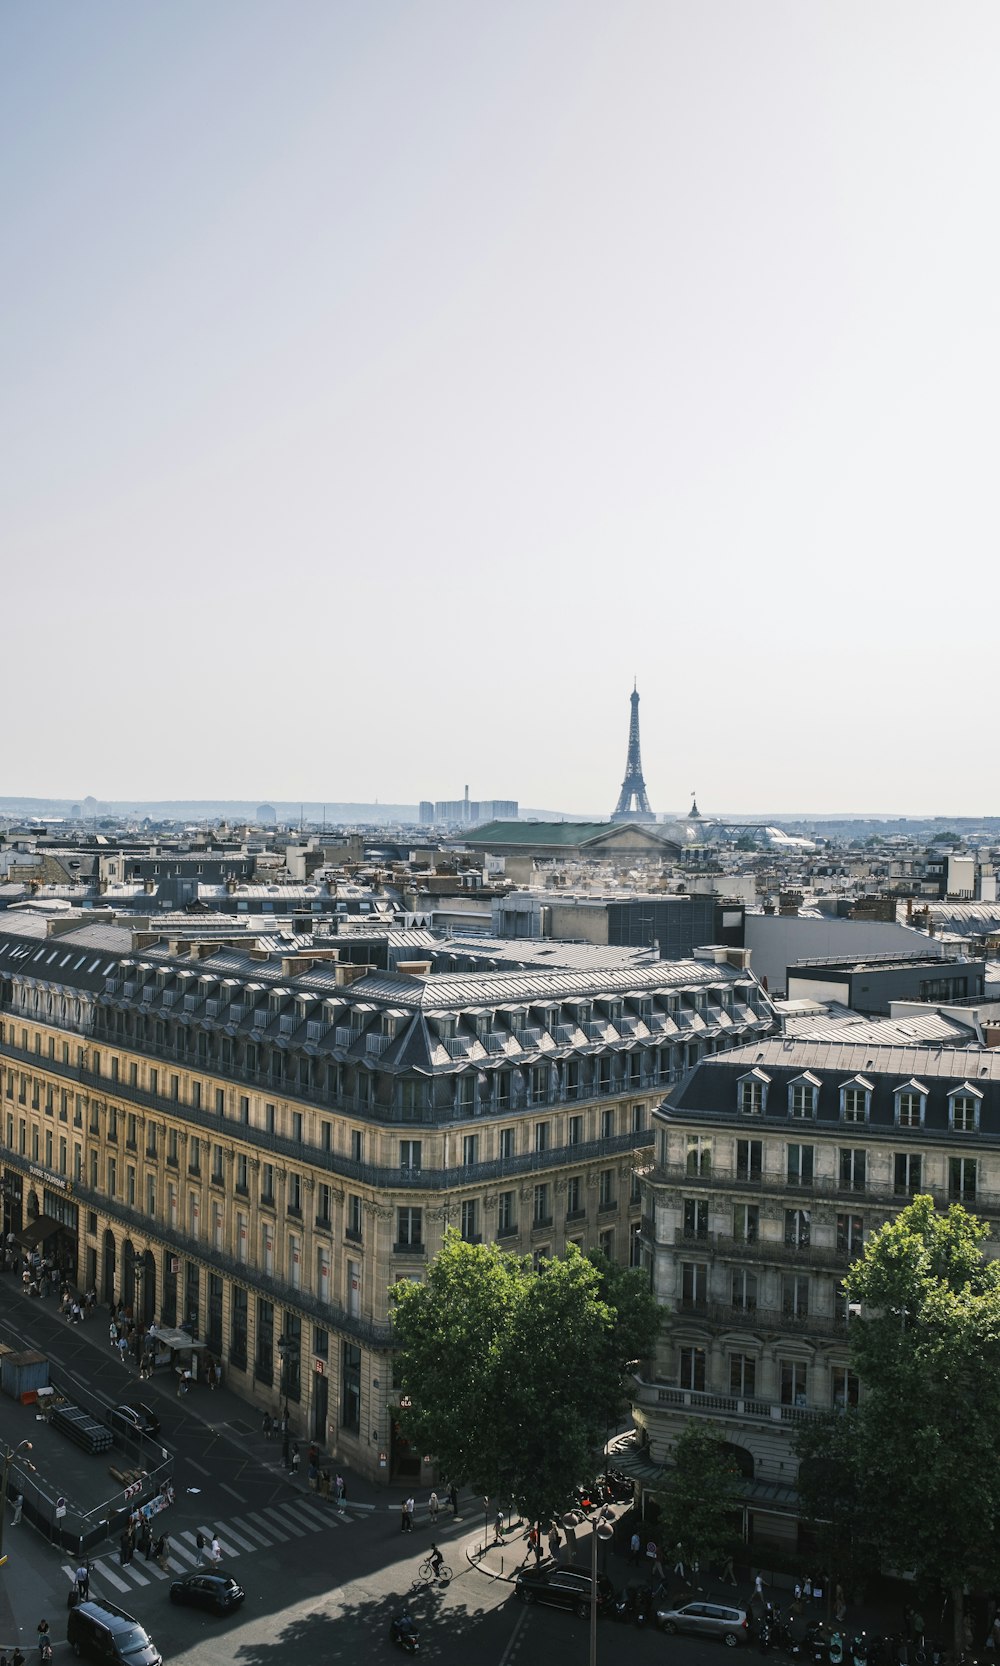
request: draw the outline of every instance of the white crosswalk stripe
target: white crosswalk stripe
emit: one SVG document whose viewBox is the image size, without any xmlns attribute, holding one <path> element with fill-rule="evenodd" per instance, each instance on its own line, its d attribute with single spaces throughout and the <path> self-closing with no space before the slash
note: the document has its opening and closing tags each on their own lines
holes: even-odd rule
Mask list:
<svg viewBox="0 0 1000 1666">
<path fill-rule="evenodd" d="M 207 1563 L 197 1547 L 198 1531 L 209 1541 L 217 1535 L 226 1561 L 327 1528 L 340 1528 L 349 1519 L 332 1506 L 328 1511 L 307 1499 L 295 1498 L 277 1506 L 268 1506 L 211 1526 L 167 1532 L 169 1544 L 165 1570 L 154 1560 L 146 1561 L 142 1556 L 123 1566 L 113 1553 L 90 1560 L 94 1592 L 109 1588 L 120 1594 L 186 1573 Z M 63 1570 L 70 1584 L 75 1583 L 75 1567 L 63 1563 Z"/>
</svg>

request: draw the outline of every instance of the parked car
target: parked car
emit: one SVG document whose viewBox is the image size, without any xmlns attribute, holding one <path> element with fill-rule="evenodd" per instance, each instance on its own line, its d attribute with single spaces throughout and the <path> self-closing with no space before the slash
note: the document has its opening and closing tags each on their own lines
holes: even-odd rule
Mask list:
<svg viewBox="0 0 1000 1666">
<path fill-rule="evenodd" d="M 162 1666 L 162 1657 L 147 1633 L 136 1619 L 110 1602 L 97 1600 L 78 1603 L 68 1614 L 67 1638 L 76 1655 L 86 1655 L 106 1666 Z"/>
<path fill-rule="evenodd" d="M 667 1633 L 685 1632 L 704 1637 L 721 1639 L 726 1645 L 732 1647 L 749 1641 L 749 1622 L 746 1610 L 713 1603 L 695 1601 L 674 1609 L 657 1609 L 656 1619 L 658 1626 Z"/>
<path fill-rule="evenodd" d="M 219 1614 L 229 1613 L 245 1600 L 245 1590 L 229 1573 L 217 1568 L 208 1570 L 195 1569 L 170 1585 L 170 1598 L 175 1603 L 202 1607 Z"/>
<path fill-rule="evenodd" d="M 127 1433 L 138 1436 L 158 1437 L 160 1432 L 160 1421 L 154 1412 L 146 1404 L 139 1402 L 118 1405 L 109 1415 L 110 1423 Z"/>
<path fill-rule="evenodd" d="M 515 1582 L 516 1595 L 526 1604 L 537 1603 L 572 1609 L 581 1618 L 589 1617 L 591 1609 L 592 1582 L 590 1573 L 573 1568 L 522 1569 Z M 599 1573 L 597 1585 L 598 1613 L 604 1613 L 616 1598 L 614 1588 L 605 1575 Z"/>
</svg>

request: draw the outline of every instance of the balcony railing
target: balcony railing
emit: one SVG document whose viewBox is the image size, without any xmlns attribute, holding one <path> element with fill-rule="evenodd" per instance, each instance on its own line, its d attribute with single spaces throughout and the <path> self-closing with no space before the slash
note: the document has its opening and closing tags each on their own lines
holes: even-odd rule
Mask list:
<svg viewBox="0 0 1000 1666">
<path fill-rule="evenodd" d="M 677 1304 L 677 1314 L 698 1319 L 713 1328 L 753 1330 L 771 1333 L 791 1333 L 842 1337 L 846 1339 L 848 1328 L 847 1316 L 801 1314 L 787 1313 L 783 1310 L 754 1306 L 739 1306 L 683 1297 Z"/>
<path fill-rule="evenodd" d="M 946 1207 L 952 1201 L 966 1201 L 968 1207 L 988 1213 L 1000 1213 L 1000 1193 L 967 1189 L 964 1200 L 959 1191 L 950 1185 L 924 1183 L 915 1189 L 859 1188 L 842 1183 L 836 1176 L 816 1176 L 810 1181 L 770 1172 L 752 1180 L 740 1178 L 731 1171 L 716 1168 L 700 1173 L 690 1173 L 685 1165 L 656 1163 L 649 1174 L 650 1183 L 699 1192 L 714 1191 L 720 1194 L 738 1193 L 758 1197 L 772 1193 L 803 1199 L 838 1202 L 857 1207 L 903 1208 L 919 1193 L 932 1196 L 939 1206 Z"/>
<path fill-rule="evenodd" d="M 706 1255 L 765 1263 L 776 1262 L 783 1264 L 826 1266 L 845 1269 L 861 1252 L 861 1246 L 851 1250 L 834 1245 L 788 1243 L 784 1240 L 761 1237 L 750 1239 L 717 1233 L 696 1234 L 677 1227 L 674 1237 L 675 1244 Z"/>
<path fill-rule="evenodd" d="M 647 1382 L 636 1377 L 633 1399 L 640 1406 L 676 1407 L 720 1417 L 759 1422 L 797 1422 L 813 1420 L 827 1415 L 823 1408 L 788 1405 L 760 1398 L 720 1394 L 699 1390 Z"/>
</svg>

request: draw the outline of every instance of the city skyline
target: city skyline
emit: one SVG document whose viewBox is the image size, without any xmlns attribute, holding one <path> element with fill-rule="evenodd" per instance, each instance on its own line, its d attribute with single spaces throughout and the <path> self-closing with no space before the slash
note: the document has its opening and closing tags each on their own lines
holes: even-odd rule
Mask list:
<svg viewBox="0 0 1000 1666">
<path fill-rule="evenodd" d="M 6 792 L 40 797 L 65 781 L 98 797 L 239 797 L 257 780 L 284 802 L 458 795 L 466 779 L 530 805 L 614 807 L 622 779 L 629 689 L 640 682 L 645 780 L 654 810 L 739 804 L 749 816 L 786 801 L 815 816 L 858 806 L 1000 805 L 973 713 L 989 708 L 988 656 L 968 636 L 994 589 L 998 230 L 988 213 L 1000 120 L 992 83 L 1000 16 L 982 3 L 723 7 L 543 0 L 490 12 L 437 0 L 419 9 L 302 0 L 293 17 L 271 0 L 131 9 L 103 0 L 84 11 L 41 0 L 0 17 L 6 79 L 0 122 L 6 219 L 3 439 Z"/>
</svg>

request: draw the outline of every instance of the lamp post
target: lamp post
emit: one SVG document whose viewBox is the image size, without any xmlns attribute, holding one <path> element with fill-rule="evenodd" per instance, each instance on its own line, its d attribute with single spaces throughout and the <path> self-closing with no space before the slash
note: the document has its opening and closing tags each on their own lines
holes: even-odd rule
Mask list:
<svg viewBox="0 0 1000 1666">
<path fill-rule="evenodd" d="M 288 1367 L 291 1351 L 291 1347 L 283 1332 L 278 1338 L 276 1346 L 281 1364 L 280 1383 L 280 1396 L 283 1400 L 284 1410 L 284 1417 L 287 1424 L 288 1416 Z"/>
<path fill-rule="evenodd" d="M 606 1506 L 589 1519 L 582 1511 L 571 1510 L 562 1517 L 563 1525 L 569 1529 L 575 1529 L 590 1519 L 592 1534 L 590 1626 L 589 1666 L 596 1666 L 597 1657 L 598 1573 L 598 1540 L 611 1540 L 614 1532 L 611 1513 Z"/>
<path fill-rule="evenodd" d="M 489 1496 L 485 1495 L 483 1500 L 484 1506 L 484 1527 L 483 1554 L 485 1555 L 488 1546 L 489 1526 Z"/>
<path fill-rule="evenodd" d="M 5 1517 L 8 1493 L 9 1476 L 13 1460 L 17 1453 L 23 1450 L 29 1451 L 33 1449 L 33 1444 L 30 1440 L 24 1439 L 16 1447 L 7 1447 L 5 1455 L 2 1476 L 2 1491 L 0 1491 L 0 1566 L 6 1558 L 3 1549 Z M 28 1467 L 35 1467 L 29 1463 Z"/>
</svg>

